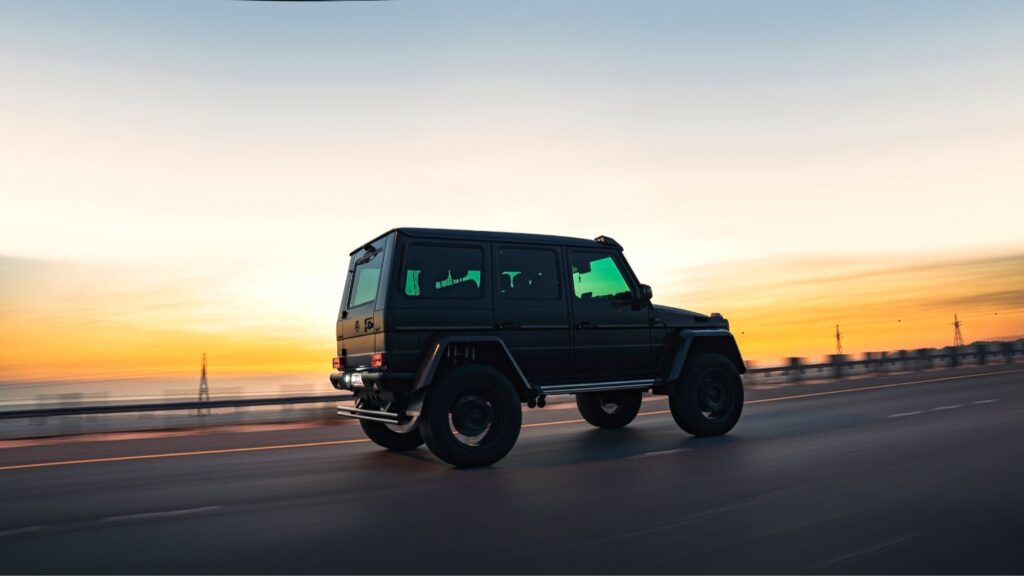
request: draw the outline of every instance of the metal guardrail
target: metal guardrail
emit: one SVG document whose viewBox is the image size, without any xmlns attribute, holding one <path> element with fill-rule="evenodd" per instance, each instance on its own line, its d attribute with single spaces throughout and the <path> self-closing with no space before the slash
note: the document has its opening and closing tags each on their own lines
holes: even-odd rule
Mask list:
<svg viewBox="0 0 1024 576">
<path fill-rule="evenodd" d="M 769 367 L 748 367 L 747 373 L 768 377 L 775 376 L 784 376 L 791 381 L 797 381 L 809 373 L 827 374 L 837 379 L 859 368 L 862 373 L 881 372 L 892 368 L 920 370 L 936 367 L 954 367 L 969 363 L 980 365 L 1001 360 L 1005 362 L 1013 362 L 1015 356 L 1024 355 L 1024 347 L 1018 342 L 983 343 L 962 347 L 948 347 L 940 349 L 922 349 L 867 353 L 860 359 L 853 359 L 847 355 L 830 355 L 827 362 L 817 363 L 807 363 L 800 357 L 791 357 L 786 365 Z"/>
<path fill-rule="evenodd" d="M 160 403 L 145 403 L 75 406 L 0 411 L 0 419 L 31 418 L 41 418 L 57 416 L 147 412 L 160 411 L 193 410 L 203 410 L 217 408 L 247 407 L 322 403 L 349 400 L 354 397 L 349 394 L 333 394 L 317 396 L 274 397 L 241 399 Z"/>
<path fill-rule="evenodd" d="M 861 368 L 864 372 L 881 371 L 892 368 L 924 369 L 934 367 L 937 361 L 948 367 L 959 366 L 969 359 L 975 364 L 984 364 L 990 360 L 1000 359 L 1011 363 L 1016 355 L 1024 355 L 1024 341 L 1015 342 L 982 343 L 960 348 L 903 350 L 892 352 L 867 353 L 862 359 L 855 360 L 846 355 L 831 355 L 828 362 L 810 364 L 797 357 L 790 358 L 788 364 L 781 366 L 748 368 L 747 373 L 765 376 L 784 376 L 791 381 L 799 381 L 809 370 L 839 378 L 852 369 Z M 244 399 L 158 403 L 147 403 L 71 406 L 0 411 L 0 420 L 9 419 L 102 414 L 200 410 L 225 408 L 323 403 L 350 400 L 354 397 L 348 393 L 316 396 L 272 397 Z"/>
</svg>

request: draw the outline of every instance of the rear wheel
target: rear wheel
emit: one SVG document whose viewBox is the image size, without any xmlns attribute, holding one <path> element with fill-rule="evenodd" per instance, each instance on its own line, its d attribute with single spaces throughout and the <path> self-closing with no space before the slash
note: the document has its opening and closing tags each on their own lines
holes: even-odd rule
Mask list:
<svg viewBox="0 0 1024 576">
<path fill-rule="evenodd" d="M 490 465 L 504 457 L 514 445 L 520 432 L 522 416 L 519 396 L 512 384 L 504 375 L 490 367 L 481 365 L 468 365 L 451 370 L 429 390 L 419 424 L 419 429 L 429 449 L 441 460 L 458 467 L 473 467 Z"/>
<path fill-rule="evenodd" d="M 582 393 L 576 395 L 576 403 L 581 414 L 587 422 L 596 427 L 609 429 L 625 427 L 635 418 L 639 411 L 642 403 L 642 391 L 636 390 L 622 390 L 617 391 Z"/>
<path fill-rule="evenodd" d="M 363 419 L 359 419 L 360 424 L 364 432 L 371 441 L 389 450 L 398 452 L 412 450 L 421 446 L 424 442 L 419 430 L 416 426 L 404 427 Z"/>
<path fill-rule="evenodd" d="M 725 434 L 733 428 L 741 415 L 743 403 L 743 388 L 740 376 L 734 364 L 727 358 L 719 354 L 708 353 L 698 356 L 686 370 L 677 389 L 669 398 L 671 412 L 675 421 L 684 431 L 697 436 L 712 436 Z"/>
</svg>

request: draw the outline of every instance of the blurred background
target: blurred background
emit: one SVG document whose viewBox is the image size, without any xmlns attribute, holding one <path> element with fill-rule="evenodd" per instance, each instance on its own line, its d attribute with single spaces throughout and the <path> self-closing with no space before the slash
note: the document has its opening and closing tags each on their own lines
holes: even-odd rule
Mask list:
<svg viewBox="0 0 1024 576">
<path fill-rule="evenodd" d="M 207 352 L 216 395 L 327 392 L 335 321 L 348 251 L 396 225 L 612 236 L 622 243 L 641 280 L 652 285 L 658 302 L 729 317 L 748 361 L 769 366 L 788 356 L 818 357 L 835 352 L 834 325 L 842 325 L 845 353 L 952 345 L 954 313 L 968 342 L 1024 335 L 1024 162 L 1024 7 L 1018 2 L 467 2 L 0 2 L 0 202 L 0 402 L 36 401 L 39 394 L 86 393 L 120 398 L 193 396 L 202 353 Z"/>
</svg>

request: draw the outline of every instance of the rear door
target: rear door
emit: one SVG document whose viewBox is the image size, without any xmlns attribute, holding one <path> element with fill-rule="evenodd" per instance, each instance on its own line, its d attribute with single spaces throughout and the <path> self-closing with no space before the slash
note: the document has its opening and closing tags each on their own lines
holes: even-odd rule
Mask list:
<svg viewBox="0 0 1024 576">
<path fill-rule="evenodd" d="M 565 285 L 560 250 L 549 246 L 510 244 L 495 244 L 493 248 L 494 294 L 494 317 L 498 333 L 530 383 L 565 380 L 570 375 L 570 328 Z"/>
<path fill-rule="evenodd" d="M 346 367 L 369 366 L 372 354 L 383 351 L 383 302 L 386 284 L 386 277 L 389 244 L 391 236 L 386 236 L 351 254 L 345 292 L 337 326 L 337 334 L 341 343 L 339 354 L 345 357 Z"/>
<path fill-rule="evenodd" d="M 568 249 L 569 277 L 572 288 L 568 295 L 572 303 L 573 341 L 572 366 L 574 379 L 582 381 L 599 381 L 632 379 L 649 377 L 651 373 L 650 309 L 646 306 L 634 310 L 631 302 L 638 297 L 638 288 L 618 252 L 586 249 Z"/>
</svg>

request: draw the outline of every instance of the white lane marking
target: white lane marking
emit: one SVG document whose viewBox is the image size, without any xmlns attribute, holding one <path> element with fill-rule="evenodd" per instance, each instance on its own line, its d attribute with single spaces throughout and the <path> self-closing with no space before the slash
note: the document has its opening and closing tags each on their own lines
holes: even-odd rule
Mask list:
<svg viewBox="0 0 1024 576">
<path fill-rule="evenodd" d="M 889 418 L 897 418 L 916 415 L 923 413 L 922 409 L 917 411 L 892 414 L 887 417 Z M 942 406 L 930 409 L 930 411 L 944 411 L 963 407 L 962 403 L 961 404 L 950 405 Z M 975 405 L 992 403 L 1000 401 L 998 399 L 988 399 L 984 400 L 972 401 L 970 404 Z"/>
<path fill-rule="evenodd" d="M 907 412 L 903 413 L 899 413 L 893 414 L 888 416 L 888 418 L 896 418 L 908 416 L 917 415 L 922 413 L 923 412 L 919 410 L 917 411 Z"/>
<path fill-rule="evenodd" d="M 631 458 L 640 458 L 652 456 L 657 456 L 664 455 L 673 454 L 691 451 L 691 449 L 687 448 L 676 448 L 678 449 L 673 449 L 661 451 L 650 452 L 634 456 Z"/>
<path fill-rule="evenodd" d="M 837 556 L 813 566 L 815 569 L 852 559 L 863 555 L 872 553 L 908 540 L 916 536 L 916 534 L 909 535 L 882 542 L 863 548 L 851 552 L 843 555 Z"/>
<path fill-rule="evenodd" d="M 12 536 L 22 534 L 34 532 L 42 530 L 46 527 L 42 525 L 34 525 L 36 526 L 31 526 L 13 529 L 2 531 L 0 531 L 0 537 Z"/>
<path fill-rule="evenodd" d="M 99 522 L 113 522 L 131 520 L 159 518 L 174 517 L 200 513 L 216 510 L 224 508 L 224 506 L 217 505 L 203 507 L 186 509 L 134 514 L 114 516 L 102 518 Z"/>
</svg>

